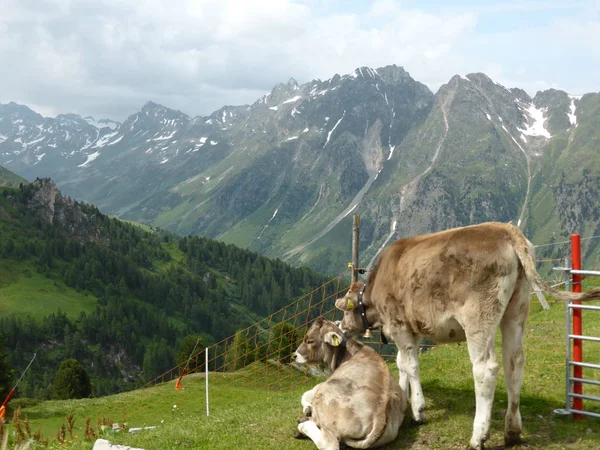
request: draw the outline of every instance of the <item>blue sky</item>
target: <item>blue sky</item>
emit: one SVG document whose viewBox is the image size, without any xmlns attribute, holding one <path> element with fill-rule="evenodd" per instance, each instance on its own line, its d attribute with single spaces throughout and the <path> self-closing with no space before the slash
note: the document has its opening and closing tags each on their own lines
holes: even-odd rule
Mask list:
<svg viewBox="0 0 600 450">
<path fill-rule="evenodd" d="M 207 114 L 225 104 L 252 103 L 278 83 L 293 77 L 301 83 L 316 78 L 326 79 L 361 66 L 379 67 L 390 64 L 400 65 L 434 92 L 454 75 L 481 71 L 506 87 L 521 87 L 531 94 L 552 87 L 576 94 L 600 90 L 600 5 L 598 1 L 526 1 L 274 0 L 107 0 L 3 0 L 0 22 L 0 62 L 11 70 L 0 71 L 0 102 L 18 101 L 46 115 L 69 112 L 122 119 L 140 108 L 149 99 L 192 115 Z"/>
</svg>

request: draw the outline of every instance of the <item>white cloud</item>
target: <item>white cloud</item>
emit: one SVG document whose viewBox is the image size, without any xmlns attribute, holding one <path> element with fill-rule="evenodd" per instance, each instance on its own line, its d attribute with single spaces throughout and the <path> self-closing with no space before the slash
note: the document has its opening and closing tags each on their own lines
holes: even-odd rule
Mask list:
<svg viewBox="0 0 600 450">
<path fill-rule="evenodd" d="M 591 22 L 581 28 L 567 18 L 552 23 L 541 39 L 528 29 L 506 34 L 484 34 L 478 25 L 481 13 L 458 9 L 424 10 L 421 4 L 387 0 L 377 0 L 360 11 L 343 1 L 289 0 L 138 0 L 79 0 L 68 1 L 4 0 L 0 17 L 0 62 L 13 70 L 0 70 L 0 102 L 18 99 L 25 103 L 43 105 L 47 111 L 72 112 L 120 118 L 135 111 L 149 99 L 191 114 L 207 114 L 225 104 L 251 103 L 278 83 L 293 77 L 302 82 L 315 78 L 329 78 L 335 73 L 348 73 L 360 66 L 403 65 L 413 77 L 435 89 L 454 74 L 481 71 L 495 64 L 502 79 L 538 84 L 535 80 L 549 80 L 548 85 L 555 83 L 548 70 L 535 70 L 536 65 L 544 66 L 546 60 L 533 53 L 538 46 L 554 46 L 562 38 L 573 50 L 599 56 L 592 37 L 598 35 L 598 22 Z M 544 6 L 528 2 L 530 11 Z M 532 39 L 530 47 L 519 41 L 524 38 Z"/>
</svg>

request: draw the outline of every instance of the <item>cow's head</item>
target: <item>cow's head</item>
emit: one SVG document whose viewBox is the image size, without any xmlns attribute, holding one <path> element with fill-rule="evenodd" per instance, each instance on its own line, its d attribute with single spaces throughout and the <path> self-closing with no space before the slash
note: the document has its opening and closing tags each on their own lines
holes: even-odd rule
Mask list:
<svg viewBox="0 0 600 450">
<path fill-rule="evenodd" d="M 307 332 L 301 344 L 295 352 L 293 356 L 295 361 L 302 364 L 307 363 L 317 363 L 324 362 L 329 359 L 335 347 L 342 345 L 345 340 L 344 334 L 336 324 L 320 316 Z"/>
<path fill-rule="evenodd" d="M 344 316 L 340 328 L 348 335 L 353 336 L 367 331 L 360 313 L 365 312 L 367 310 L 359 308 L 359 295 L 361 291 L 366 285 L 362 282 L 354 282 L 350 287 L 345 296 L 336 300 L 335 304 L 336 308 L 344 312 Z M 365 299 L 363 298 L 363 304 L 365 304 Z"/>
</svg>

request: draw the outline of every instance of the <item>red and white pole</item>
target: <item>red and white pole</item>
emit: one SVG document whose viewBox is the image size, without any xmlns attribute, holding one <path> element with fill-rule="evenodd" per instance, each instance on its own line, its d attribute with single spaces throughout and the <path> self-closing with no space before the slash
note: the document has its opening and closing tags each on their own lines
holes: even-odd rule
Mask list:
<svg viewBox="0 0 600 450">
<path fill-rule="evenodd" d="M 580 234 L 571 234 L 572 270 L 581 270 L 581 259 Z M 579 336 L 583 335 L 582 324 L 582 310 L 578 308 L 574 308 L 572 312 L 573 334 Z M 582 340 L 578 339 L 573 339 L 573 361 L 579 363 L 583 362 Z M 582 277 L 578 274 L 572 274 L 572 291 L 578 293 L 582 291 L 581 283 Z M 583 411 L 583 398 L 573 398 L 573 409 Z M 581 395 L 583 394 L 582 382 L 573 382 L 573 393 Z M 580 366 L 574 366 L 574 378 L 583 378 L 583 368 Z M 573 414 L 573 418 L 577 420 L 583 419 L 581 414 Z M 582 304 L 578 301 L 575 301 L 574 304 Z"/>
</svg>

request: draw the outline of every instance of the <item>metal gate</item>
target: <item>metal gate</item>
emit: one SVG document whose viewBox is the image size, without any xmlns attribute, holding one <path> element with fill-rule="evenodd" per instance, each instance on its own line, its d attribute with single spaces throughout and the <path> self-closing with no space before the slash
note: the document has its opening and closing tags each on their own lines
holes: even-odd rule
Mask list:
<svg viewBox="0 0 600 450">
<path fill-rule="evenodd" d="M 582 310 L 598 311 L 600 316 L 600 306 L 590 305 L 583 305 L 579 302 L 568 302 L 566 306 L 566 391 L 565 408 L 554 411 L 558 414 L 572 414 L 574 419 L 581 419 L 583 415 L 600 418 L 600 414 L 584 410 L 583 400 L 600 401 L 600 397 L 583 394 L 583 388 L 584 384 L 600 386 L 600 381 L 584 378 L 583 373 L 583 368 L 600 370 L 600 364 L 587 363 L 583 361 L 582 342 L 587 341 L 600 343 L 600 337 L 589 336 L 583 335 L 582 326 Z M 582 276 L 600 276 L 600 271 L 581 270 L 581 258 L 580 235 L 574 233 L 571 238 L 572 265 L 567 257 L 565 267 L 558 267 L 553 270 L 565 272 L 568 276 L 566 283 L 566 289 L 571 288 L 573 292 L 581 292 L 581 284 Z"/>
</svg>

